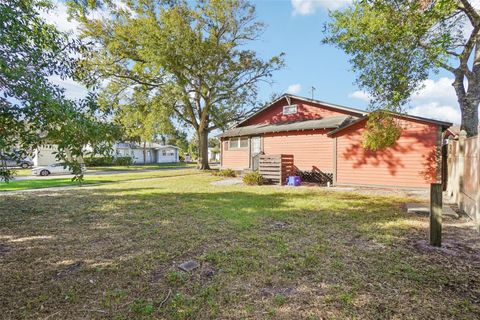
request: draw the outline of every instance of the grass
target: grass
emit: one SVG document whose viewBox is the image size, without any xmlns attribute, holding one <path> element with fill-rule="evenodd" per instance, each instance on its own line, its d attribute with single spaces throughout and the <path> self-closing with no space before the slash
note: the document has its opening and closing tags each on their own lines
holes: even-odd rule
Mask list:
<svg viewBox="0 0 480 320">
<path fill-rule="evenodd" d="M 0 311 L 4 319 L 82 319 L 86 318 L 131 319 L 390 319 L 471 319 L 479 317 L 480 267 L 477 261 L 439 251 L 423 251 L 416 246 L 426 238 L 427 218 L 406 215 L 401 205 L 406 199 L 330 192 L 317 188 L 297 188 L 229 186 L 214 186 L 209 183 L 219 178 L 189 170 L 182 175 L 176 170 L 156 179 L 111 184 L 78 189 L 2 196 L 0 202 Z M 189 274 L 176 267 L 188 260 L 196 260 L 201 266 Z"/>
<path fill-rule="evenodd" d="M 189 170 L 180 170 L 168 171 L 157 170 L 159 171 L 141 172 L 132 171 L 131 173 L 123 173 L 103 175 L 95 175 L 85 176 L 83 181 L 72 181 L 72 178 L 60 178 L 27 180 L 11 181 L 7 183 L 3 182 L 0 182 L 0 191 L 11 191 L 54 187 L 69 186 L 76 186 L 93 184 L 104 183 L 108 183 L 133 180 L 138 179 L 143 179 L 159 177 L 166 177 L 179 175 L 183 175 L 189 172 Z"/>
<path fill-rule="evenodd" d="M 181 162 L 177 163 L 163 163 L 153 164 L 141 165 L 123 166 L 119 166 L 89 167 L 88 170 L 91 171 L 130 171 L 141 170 L 164 169 L 178 168 L 187 167 L 194 167 L 197 165 L 194 163 L 188 163 Z"/>
</svg>

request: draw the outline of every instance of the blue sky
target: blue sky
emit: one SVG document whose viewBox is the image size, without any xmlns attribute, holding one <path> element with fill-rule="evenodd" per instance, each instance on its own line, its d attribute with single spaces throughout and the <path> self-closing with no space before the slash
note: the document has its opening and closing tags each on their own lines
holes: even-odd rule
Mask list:
<svg viewBox="0 0 480 320">
<path fill-rule="evenodd" d="M 321 44 L 323 25 L 328 19 L 328 10 L 338 9 L 347 4 L 352 0 L 258 0 L 251 2 L 256 5 L 258 19 L 267 25 L 266 30 L 259 40 L 249 46 L 255 49 L 265 60 L 284 51 L 286 65 L 284 69 L 275 73 L 273 79 L 274 83 L 270 85 L 263 84 L 260 88 L 260 100 L 265 101 L 274 93 L 283 93 L 288 92 L 307 97 L 311 96 L 310 87 L 315 86 L 314 98 L 325 101 L 357 108 L 364 109 L 368 106 L 368 95 L 360 90 L 355 84 L 355 75 L 351 70 L 347 56 L 341 51 L 330 45 Z M 424 88 L 412 97 L 411 108 L 408 112 L 415 115 L 460 123 L 460 112 L 457 106 L 456 97 L 452 86 L 453 78 L 448 72 L 441 72 L 433 75 L 424 84 Z M 75 21 L 68 21 L 65 7 L 59 1 L 56 11 L 46 14 L 46 18 L 55 23 L 59 29 L 66 30 L 75 29 L 76 25 Z M 63 81 L 54 77 L 53 81 L 65 87 L 68 95 L 74 98 L 78 98 L 85 94 L 86 90 L 80 85 L 71 80 Z"/>
<path fill-rule="evenodd" d="M 340 104 L 366 108 L 367 102 L 349 97 L 349 94 L 359 89 L 354 85 L 355 75 L 351 72 L 347 56 L 341 51 L 329 45 L 321 44 L 323 24 L 328 20 L 328 12 L 323 6 L 311 13 L 302 15 L 295 12 L 290 1 L 256 1 L 258 19 L 267 23 L 267 28 L 260 41 L 255 44 L 257 50 L 263 57 L 269 57 L 284 51 L 286 68 L 276 73 L 273 79 L 275 83 L 271 86 L 262 86 L 261 97 L 267 100 L 272 92 L 283 93 L 289 89 L 299 95 L 311 97 L 311 87 L 315 86 L 314 98 Z"/>
</svg>

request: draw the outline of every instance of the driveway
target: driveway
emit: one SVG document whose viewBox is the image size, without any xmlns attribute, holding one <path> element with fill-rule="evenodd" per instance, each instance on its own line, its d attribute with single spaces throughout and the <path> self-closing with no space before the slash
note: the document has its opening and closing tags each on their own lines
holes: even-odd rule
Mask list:
<svg viewBox="0 0 480 320">
<path fill-rule="evenodd" d="M 164 168 L 150 169 L 128 170 L 114 170 L 92 171 L 88 171 L 83 175 L 86 176 L 106 175 L 119 174 L 124 174 L 131 173 L 129 174 L 137 173 L 154 172 L 158 171 L 181 170 L 195 168 L 193 167 L 177 167 L 173 168 Z M 28 176 L 19 176 L 15 177 L 13 181 L 17 181 L 40 180 L 52 179 L 67 178 L 71 178 L 74 176 L 71 174 L 53 174 L 55 175 L 43 176 L 38 176 L 34 175 Z"/>
</svg>

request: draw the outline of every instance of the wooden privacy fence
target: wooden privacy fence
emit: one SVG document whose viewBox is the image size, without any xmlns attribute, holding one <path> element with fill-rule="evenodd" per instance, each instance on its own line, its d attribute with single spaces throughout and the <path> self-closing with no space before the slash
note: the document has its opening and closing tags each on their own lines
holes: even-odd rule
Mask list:
<svg viewBox="0 0 480 320">
<path fill-rule="evenodd" d="M 466 133 L 462 130 L 457 141 L 449 140 L 448 149 L 448 172 L 447 193 L 457 204 L 459 208 L 475 220 L 478 227 L 480 223 L 480 135 L 474 137 L 466 138 Z"/>
<path fill-rule="evenodd" d="M 295 173 L 294 160 L 294 156 L 282 154 L 283 155 L 260 155 L 259 164 L 259 172 L 265 180 L 281 185 L 285 184 L 286 179 L 289 175 L 293 175 Z"/>
</svg>

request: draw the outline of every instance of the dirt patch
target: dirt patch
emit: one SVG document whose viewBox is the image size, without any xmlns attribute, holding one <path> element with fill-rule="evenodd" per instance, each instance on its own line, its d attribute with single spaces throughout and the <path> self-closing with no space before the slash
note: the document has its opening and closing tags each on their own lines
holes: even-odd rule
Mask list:
<svg viewBox="0 0 480 320">
<path fill-rule="evenodd" d="M 295 295 L 298 291 L 294 288 L 288 287 L 265 287 L 260 290 L 260 293 L 262 297 L 270 297 L 278 295 L 282 295 L 286 297 L 290 297 Z"/>
<path fill-rule="evenodd" d="M 5 255 L 11 251 L 11 248 L 9 246 L 2 244 L 0 244 L 0 257 L 4 256 Z"/>
<path fill-rule="evenodd" d="M 72 274 L 76 273 L 82 266 L 84 264 L 81 262 L 76 262 L 71 264 L 70 264 L 55 274 L 53 278 L 52 279 L 56 281 L 58 281 L 66 278 Z"/>
<path fill-rule="evenodd" d="M 282 221 L 273 221 L 269 223 L 272 228 L 275 229 L 280 230 L 288 228 L 290 226 L 289 223 Z"/>
<path fill-rule="evenodd" d="M 425 240 L 421 240 L 416 242 L 415 246 L 418 250 L 429 253 L 436 253 L 444 255 L 449 256 L 455 257 L 475 262 L 480 262 L 480 252 L 459 241 L 450 239 L 442 241 L 442 247 L 436 247 L 432 246 Z"/>
<path fill-rule="evenodd" d="M 239 185 L 243 184 L 243 182 L 241 178 L 232 178 L 230 179 L 225 179 L 217 181 L 211 182 L 211 185 L 220 186 L 224 186 Z"/>
</svg>

